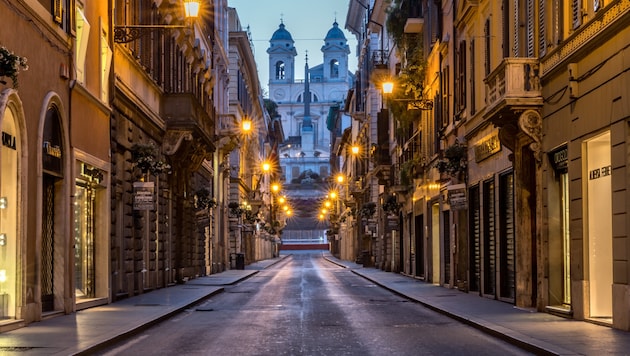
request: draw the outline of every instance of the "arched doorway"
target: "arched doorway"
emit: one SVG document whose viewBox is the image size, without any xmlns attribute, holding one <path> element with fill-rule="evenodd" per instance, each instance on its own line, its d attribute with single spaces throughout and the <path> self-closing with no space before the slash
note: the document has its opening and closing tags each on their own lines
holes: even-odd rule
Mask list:
<svg viewBox="0 0 630 356">
<path fill-rule="evenodd" d="M 61 233 L 63 215 L 61 211 L 62 200 L 63 164 L 62 136 L 60 115 L 56 106 L 50 106 L 46 113 L 43 132 L 42 173 L 42 210 L 40 279 L 42 312 L 49 312 L 63 307 L 63 300 L 55 300 L 55 284 L 62 282 L 54 280 L 56 276 L 64 276 L 61 270 L 57 270 L 63 261 L 55 261 L 56 256 L 64 256 L 59 253 L 64 251 L 61 245 L 63 238 Z"/>
<path fill-rule="evenodd" d="M 5 319 L 14 319 L 18 317 L 17 305 L 19 286 L 19 273 L 20 255 L 19 251 L 21 227 L 20 222 L 21 216 L 20 212 L 21 202 L 20 196 L 21 192 L 21 181 L 20 176 L 22 161 L 22 144 L 17 107 L 11 99 L 12 90 L 3 92 L 0 96 L 0 123 L 2 142 L 0 149 L 0 276 L 0 322 Z"/>
</svg>

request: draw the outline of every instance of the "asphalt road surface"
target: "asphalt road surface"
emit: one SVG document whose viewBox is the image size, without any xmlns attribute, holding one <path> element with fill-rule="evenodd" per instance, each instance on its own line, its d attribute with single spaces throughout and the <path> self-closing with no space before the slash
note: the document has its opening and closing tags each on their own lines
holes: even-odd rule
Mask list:
<svg viewBox="0 0 630 356">
<path fill-rule="evenodd" d="M 101 355 L 364 355 L 523 355 L 528 354 L 514 346 L 394 294 L 324 259 L 319 251 L 296 254 L 234 286 L 226 287 L 225 292 L 201 303 L 101 353 Z"/>
</svg>

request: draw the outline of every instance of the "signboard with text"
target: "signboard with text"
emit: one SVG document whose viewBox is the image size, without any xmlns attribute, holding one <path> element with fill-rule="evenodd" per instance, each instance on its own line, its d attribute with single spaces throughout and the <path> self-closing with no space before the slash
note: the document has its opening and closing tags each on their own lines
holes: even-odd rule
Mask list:
<svg viewBox="0 0 630 356">
<path fill-rule="evenodd" d="M 155 210 L 154 195 L 154 182 L 134 182 L 133 185 L 134 192 L 133 207 L 134 210 Z"/>
<path fill-rule="evenodd" d="M 463 210 L 467 209 L 467 205 L 466 188 L 465 184 L 457 184 L 447 187 L 448 193 L 448 199 L 451 210 Z"/>
</svg>

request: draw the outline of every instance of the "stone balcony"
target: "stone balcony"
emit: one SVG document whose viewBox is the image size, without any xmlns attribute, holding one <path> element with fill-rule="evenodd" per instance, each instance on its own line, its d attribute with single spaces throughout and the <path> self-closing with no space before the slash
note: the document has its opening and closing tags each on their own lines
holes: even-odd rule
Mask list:
<svg viewBox="0 0 630 356">
<path fill-rule="evenodd" d="M 504 58 L 501 64 L 484 80 L 486 92 L 485 98 L 486 108 L 484 118 L 501 125 L 500 121 L 512 118 L 519 113 L 526 110 L 531 109 L 535 110 L 541 107 L 543 103 L 539 73 L 539 62 L 537 58 Z"/>
</svg>

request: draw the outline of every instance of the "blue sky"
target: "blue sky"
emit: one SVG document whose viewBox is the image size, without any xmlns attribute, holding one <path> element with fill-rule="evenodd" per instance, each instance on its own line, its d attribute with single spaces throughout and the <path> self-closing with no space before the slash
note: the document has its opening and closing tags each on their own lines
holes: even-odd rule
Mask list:
<svg viewBox="0 0 630 356">
<path fill-rule="evenodd" d="M 243 28 L 249 25 L 255 49 L 255 55 L 261 84 L 267 94 L 268 76 L 268 56 L 266 51 L 269 46 L 269 41 L 274 31 L 278 29 L 281 19 L 294 39 L 297 52 L 296 63 L 296 79 L 304 79 L 303 69 L 306 52 L 308 49 L 309 66 L 314 66 L 322 63 L 322 57 L 321 48 L 324 43 L 324 38 L 336 19 L 346 36 L 351 52 L 349 56 L 349 70 L 354 73 L 357 65 L 356 48 L 356 38 L 345 29 L 345 23 L 349 0 L 228 0 L 228 6 L 236 8 Z"/>
</svg>

